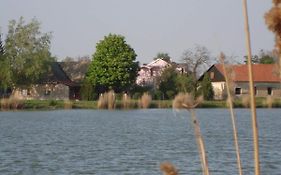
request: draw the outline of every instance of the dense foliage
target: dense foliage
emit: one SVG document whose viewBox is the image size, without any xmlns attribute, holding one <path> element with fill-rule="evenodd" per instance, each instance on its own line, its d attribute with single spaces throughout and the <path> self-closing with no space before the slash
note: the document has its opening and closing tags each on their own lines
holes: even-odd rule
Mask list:
<svg viewBox="0 0 281 175">
<path fill-rule="evenodd" d="M 208 74 L 206 73 L 204 76 L 204 77 L 201 83 L 199 84 L 201 85 L 199 91 L 202 96 L 203 94 L 204 99 L 207 100 L 212 100 L 214 96 L 213 88 L 211 82 L 211 80 Z"/>
<path fill-rule="evenodd" d="M 137 76 L 138 68 L 138 62 L 136 62 L 136 54 L 132 47 L 127 44 L 124 37 L 120 35 L 110 34 L 104 37 L 104 39 L 99 42 L 96 46 L 96 51 L 93 55 L 92 62 L 88 70 L 86 77 L 92 84 L 96 88 L 98 92 L 102 92 L 110 90 L 114 90 L 116 92 L 127 91 L 135 82 Z"/>
<path fill-rule="evenodd" d="M 158 54 L 157 52 L 156 58 L 155 56 L 154 60 L 159 59 L 161 59 L 167 62 L 171 62 L 171 58 L 168 53 L 159 52 Z"/>
<path fill-rule="evenodd" d="M 40 23 L 36 19 L 32 19 L 30 23 L 25 23 L 25 22 L 22 16 L 18 22 L 14 20 L 9 21 L 8 32 L 5 44 L 5 53 L 8 63 L 12 78 L 13 86 L 28 86 L 34 83 L 38 82 L 42 75 L 46 73 L 49 69 L 50 63 L 55 59 L 51 57 L 50 48 L 50 41 L 51 35 L 48 33 L 40 33 Z"/>
<path fill-rule="evenodd" d="M 11 73 L 7 58 L 5 52 L 4 46 L 3 46 L 1 34 L 0 35 L 0 90 L 2 90 L 6 91 L 6 90 L 11 83 Z"/>
</svg>

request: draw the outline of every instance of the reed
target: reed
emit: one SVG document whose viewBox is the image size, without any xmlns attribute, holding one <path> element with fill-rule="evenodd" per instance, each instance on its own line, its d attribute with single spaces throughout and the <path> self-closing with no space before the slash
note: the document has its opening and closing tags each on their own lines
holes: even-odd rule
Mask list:
<svg viewBox="0 0 281 175">
<path fill-rule="evenodd" d="M 112 90 L 108 92 L 106 96 L 107 96 L 107 108 L 111 110 L 115 108 L 116 97 L 114 91 Z"/>
<path fill-rule="evenodd" d="M 107 107 L 107 93 L 103 93 L 105 94 L 100 94 L 99 97 L 97 105 L 98 110 L 99 109 L 106 109 Z"/>
<path fill-rule="evenodd" d="M 130 96 L 126 93 L 124 93 L 122 97 L 122 108 L 125 109 L 130 109 L 132 106 L 132 101 Z"/>
<path fill-rule="evenodd" d="M 147 108 L 150 106 L 152 100 L 151 96 L 147 93 L 144 93 L 140 99 L 139 102 L 139 107 L 142 108 L 146 109 Z"/>
<path fill-rule="evenodd" d="M 248 18 L 247 4 L 247 0 L 243 0 L 243 11 L 245 26 L 246 46 L 247 50 L 248 62 L 249 85 L 250 93 L 250 99 L 251 109 L 252 119 L 253 139 L 254 155 L 254 159 L 255 175 L 259 175 L 260 173 L 260 169 L 259 150 L 259 143 L 258 126 L 256 112 L 256 105 L 254 93 L 253 73 L 252 68 L 252 58 L 251 47 L 250 34 Z"/>
<path fill-rule="evenodd" d="M 274 100 L 275 99 L 271 96 L 267 96 L 264 102 L 264 106 L 269 107 L 267 108 L 272 108 Z"/>
<path fill-rule="evenodd" d="M 244 95 L 242 95 L 241 98 L 242 105 L 246 108 L 249 108 L 250 106 L 250 96 L 246 94 Z"/>
<path fill-rule="evenodd" d="M 6 98 L 2 98 L 1 101 L 1 110 L 6 110 L 10 109 L 10 104 L 9 99 Z"/>
<path fill-rule="evenodd" d="M 203 175 L 209 175 L 208 161 L 204 142 L 203 137 L 201 133 L 199 122 L 196 115 L 194 108 L 203 101 L 203 96 L 201 96 L 196 99 L 195 100 L 194 96 L 188 93 L 180 93 L 174 98 L 173 103 L 173 108 L 179 109 L 183 108 L 188 110 L 190 112 L 191 116 L 192 123 L 194 128 L 195 137 L 200 158 L 202 170 Z"/>
<path fill-rule="evenodd" d="M 237 164 L 239 175 L 242 175 L 242 168 L 240 156 L 240 151 L 239 147 L 237 130 L 236 123 L 236 117 L 234 113 L 233 104 L 233 96 L 232 98 L 233 92 L 232 94 L 231 89 L 233 89 L 232 73 L 232 69 L 229 67 L 227 68 L 225 64 L 225 56 L 222 52 L 220 55 L 220 60 L 222 64 L 224 73 L 224 75 L 226 82 L 227 95 L 228 97 L 227 102 L 229 107 L 231 118 L 233 131 L 233 135 L 236 152 Z"/>
<path fill-rule="evenodd" d="M 178 171 L 174 165 L 169 162 L 163 162 L 162 164 L 161 162 L 160 169 L 163 173 L 163 175 L 178 175 Z"/>
<path fill-rule="evenodd" d="M 64 109 L 72 109 L 73 105 L 73 102 L 69 100 L 64 100 L 63 103 L 64 105 Z"/>
</svg>

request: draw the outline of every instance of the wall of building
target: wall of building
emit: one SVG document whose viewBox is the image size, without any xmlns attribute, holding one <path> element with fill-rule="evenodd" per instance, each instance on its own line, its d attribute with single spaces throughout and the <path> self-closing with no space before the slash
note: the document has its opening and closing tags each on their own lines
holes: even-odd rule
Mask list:
<svg viewBox="0 0 281 175">
<path fill-rule="evenodd" d="M 226 92 L 225 86 L 225 82 L 212 82 L 213 89 L 214 93 L 214 99 L 219 100 L 224 99 Z"/>
<path fill-rule="evenodd" d="M 14 90 L 12 95 L 16 98 L 19 99 L 31 99 L 48 100 L 52 99 L 55 100 L 68 100 L 69 98 L 69 87 L 63 84 L 48 84 L 44 85 L 36 85 L 29 89 L 18 89 Z"/>
</svg>

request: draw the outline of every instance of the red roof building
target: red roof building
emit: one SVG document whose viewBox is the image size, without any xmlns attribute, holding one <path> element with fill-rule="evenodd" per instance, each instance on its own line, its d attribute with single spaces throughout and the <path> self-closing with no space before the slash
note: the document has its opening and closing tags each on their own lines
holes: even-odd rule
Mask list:
<svg viewBox="0 0 281 175">
<path fill-rule="evenodd" d="M 274 64 L 253 64 L 253 77 L 255 89 L 255 95 L 262 97 L 268 96 L 281 97 L 281 79 L 278 74 L 278 67 Z M 239 65 L 231 65 L 232 73 L 233 73 L 232 80 L 234 83 L 234 91 L 236 96 L 244 95 L 248 94 L 249 84 L 248 69 L 248 65 L 244 64 Z M 225 85 L 225 79 L 223 69 L 221 64 L 213 64 L 199 79 L 199 81 L 203 79 L 203 75 L 208 73 L 211 79 L 216 99 L 221 99 L 225 98 L 226 94 Z"/>
</svg>

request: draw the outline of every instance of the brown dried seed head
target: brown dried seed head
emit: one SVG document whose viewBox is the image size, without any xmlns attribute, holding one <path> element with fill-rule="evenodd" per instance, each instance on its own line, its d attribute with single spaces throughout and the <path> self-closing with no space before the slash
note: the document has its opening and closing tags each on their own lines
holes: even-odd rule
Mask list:
<svg viewBox="0 0 281 175">
<path fill-rule="evenodd" d="M 265 19 L 266 23 L 268 26 L 269 30 L 273 31 L 276 34 L 280 37 L 281 37 L 281 8 L 277 7 L 273 7 L 269 12 L 265 14 Z"/>
<path fill-rule="evenodd" d="M 281 0 L 273 0 L 273 4 L 277 6 L 281 3 Z"/>
<path fill-rule="evenodd" d="M 178 172 L 174 165 L 168 162 L 163 162 L 165 163 L 161 163 L 160 168 L 162 172 L 163 170 L 164 175 L 178 175 Z"/>
</svg>

